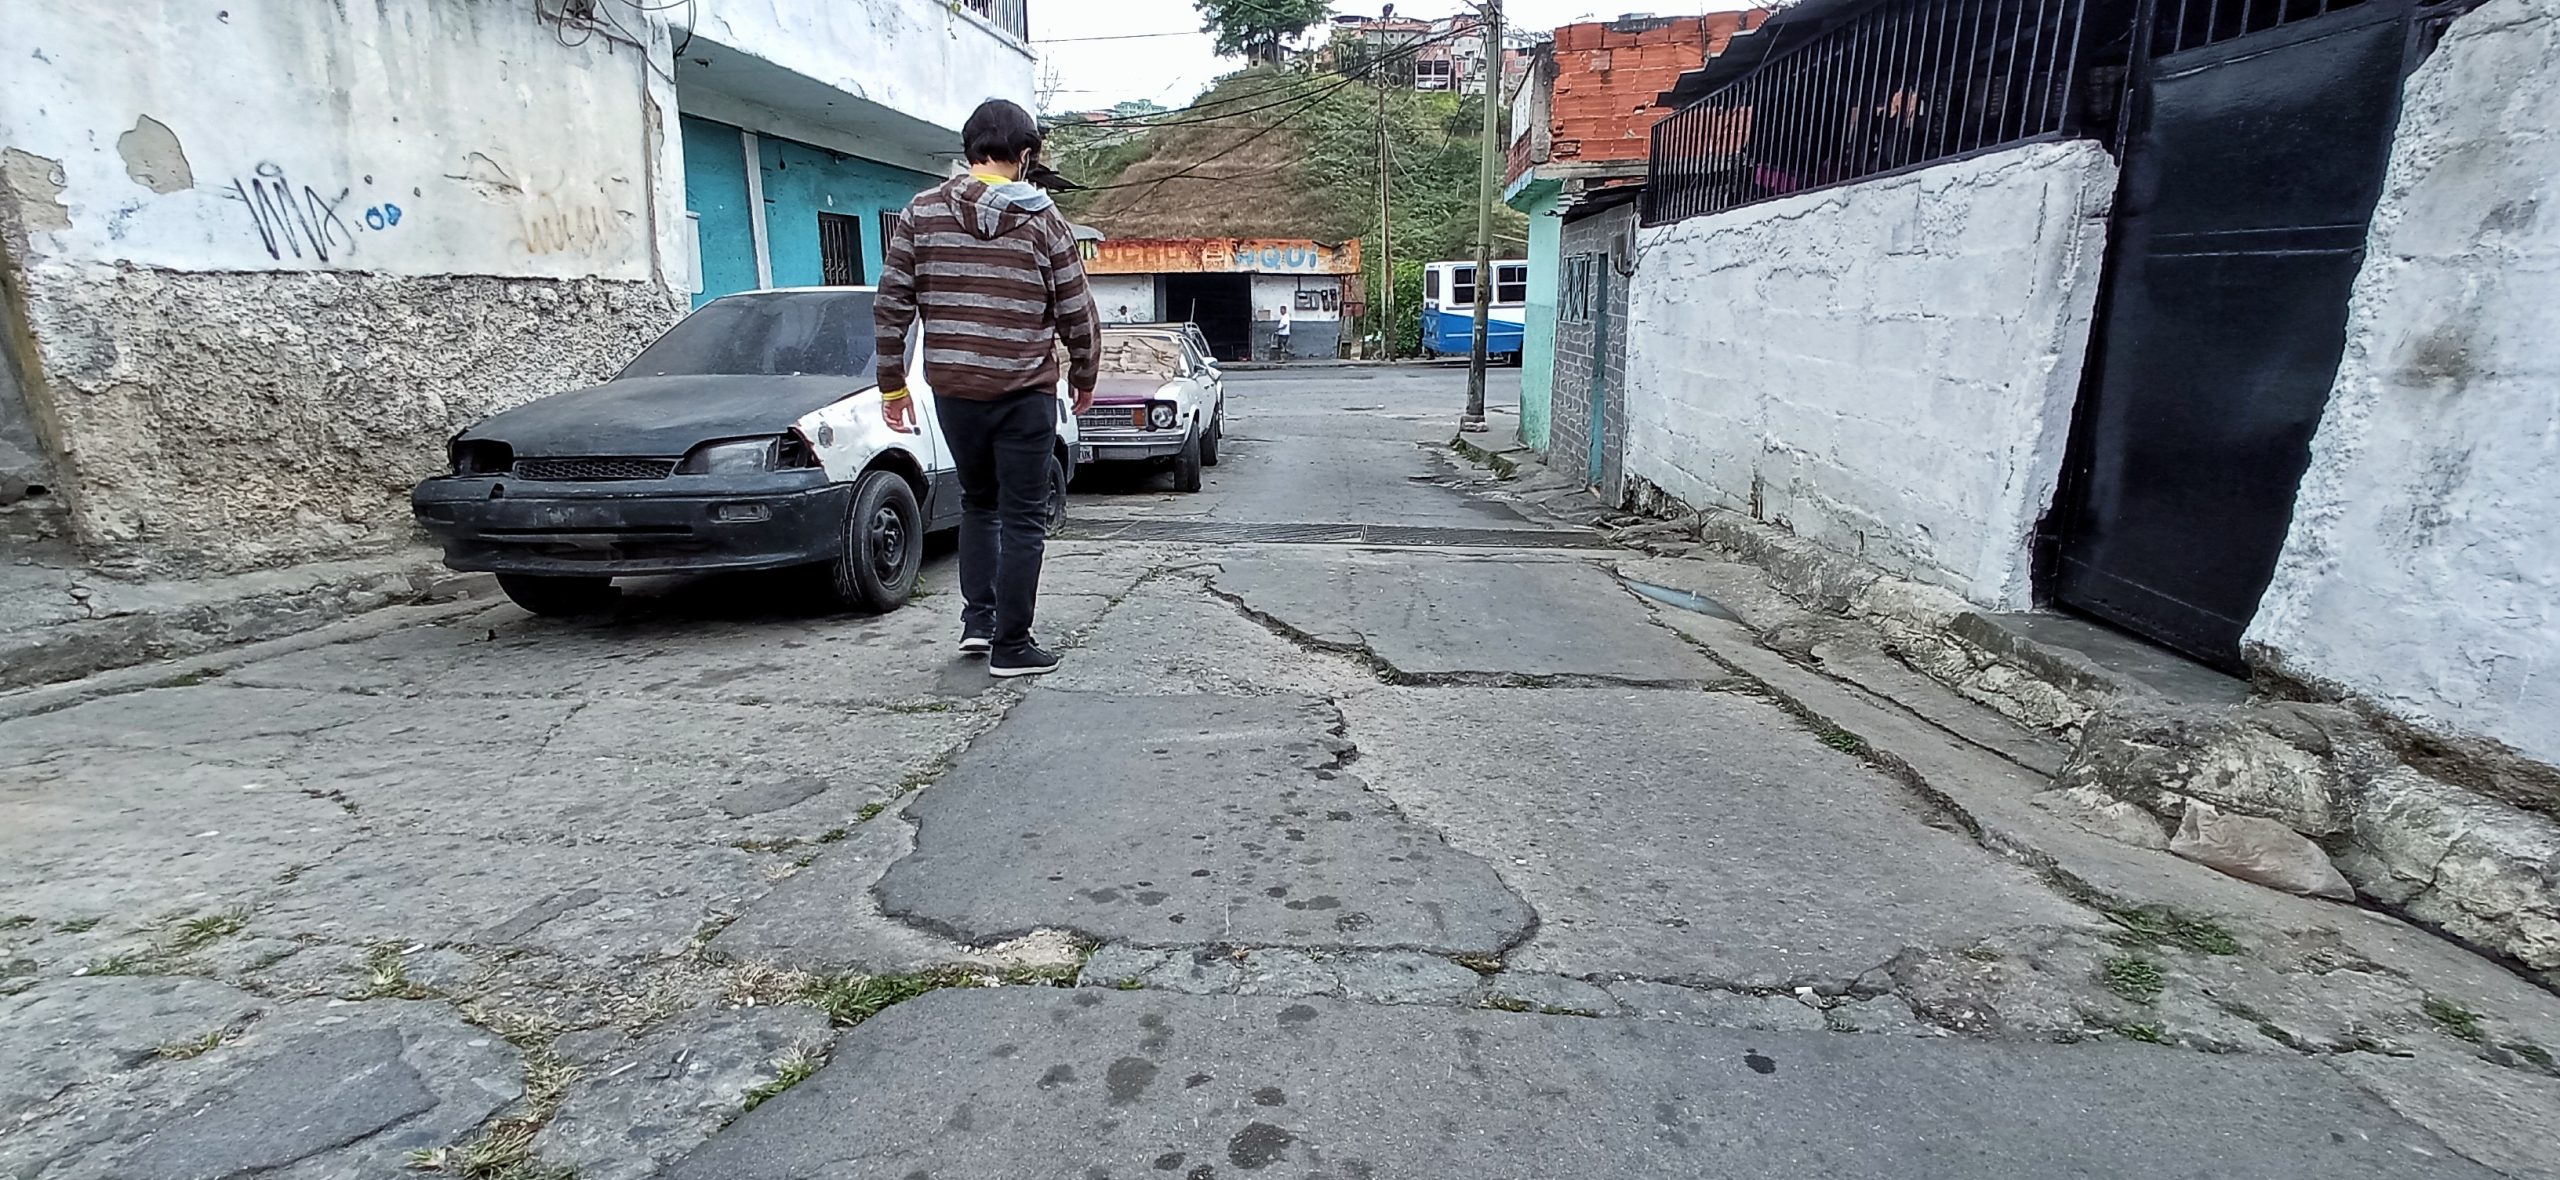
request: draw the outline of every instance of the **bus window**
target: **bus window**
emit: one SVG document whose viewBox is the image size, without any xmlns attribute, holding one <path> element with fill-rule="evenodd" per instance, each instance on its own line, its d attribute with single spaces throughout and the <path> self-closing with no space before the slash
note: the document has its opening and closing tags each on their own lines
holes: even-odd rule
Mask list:
<svg viewBox="0 0 2560 1180">
<path fill-rule="evenodd" d="M 1440 271 L 1436 269 L 1430 269 L 1425 272 L 1425 300 L 1437 303 L 1441 297 L 1441 278 Z"/>
<path fill-rule="evenodd" d="M 1495 304 L 1500 305 L 1512 305 L 1525 304 L 1527 299 L 1528 269 L 1525 264 L 1503 264 L 1497 266 Z"/>
<path fill-rule="evenodd" d="M 1472 308 L 1476 302 L 1476 269 L 1471 265 L 1451 268 L 1452 290 L 1451 306 Z"/>
</svg>

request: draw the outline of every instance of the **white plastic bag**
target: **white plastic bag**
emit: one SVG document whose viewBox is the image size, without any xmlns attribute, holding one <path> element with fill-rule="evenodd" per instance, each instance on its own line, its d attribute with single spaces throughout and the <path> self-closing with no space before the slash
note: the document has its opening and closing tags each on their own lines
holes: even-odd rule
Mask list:
<svg viewBox="0 0 2560 1180">
<path fill-rule="evenodd" d="M 2350 902 L 2356 897 L 2353 888 L 2316 844 L 2278 821 L 2224 813 L 2208 804 L 2190 800 L 2179 829 L 2168 844 L 2171 853 L 2243 880 L 2292 893 Z"/>
</svg>

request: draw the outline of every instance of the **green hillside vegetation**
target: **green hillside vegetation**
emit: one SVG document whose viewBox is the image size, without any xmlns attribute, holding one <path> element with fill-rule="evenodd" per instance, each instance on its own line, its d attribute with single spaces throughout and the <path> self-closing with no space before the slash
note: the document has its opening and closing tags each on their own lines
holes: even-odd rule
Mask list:
<svg viewBox="0 0 2560 1180">
<path fill-rule="evenodd" d="M 1273 237 L 1338 242 L 1361 239 L 1369 308 L 1379 307 L 1377 190 L 1379 91 L 1362 81 L 1289 67 L 1258 67 L 1224 77 L 1184 111 L 1169 113 L 1145 128 L 1062 126 L 1051 132 L 1048 159 L 1055 168 L 1091 190 L 1063 195 L 1062 204 L 1073 218 L 1112 237 Z M 1386 91 L 1384 114 L 1391 151 L 1399 356 L 1416 352 L 1422 263 L 1474 256 L 1480 98 L 1396 89 Z M 1496 210 L 1496 256 L 1524 256 L 1525 218 L 1506 208 Z"/>
</svg>

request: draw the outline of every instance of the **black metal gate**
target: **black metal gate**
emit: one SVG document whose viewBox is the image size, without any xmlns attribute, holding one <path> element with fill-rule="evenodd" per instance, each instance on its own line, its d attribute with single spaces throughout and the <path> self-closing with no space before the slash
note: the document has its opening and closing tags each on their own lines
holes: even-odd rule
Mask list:
<svg viewBox="0 0 2560 1180">
<path fill-rule="evenodd" d="M 2411 43 L 2411 0 L 2314 0 L 2160 0 L 2147 57 L 2133 64 L 2134 92 L 2106 291 L 2058 511 L 2051 586 L 2056 600 L 2228 669 L 2240 667 L 2240 640 L 2275 569 L 2301 475 L 2343 351 L 2347 305 L 2386 168 Z"/>
</svg>

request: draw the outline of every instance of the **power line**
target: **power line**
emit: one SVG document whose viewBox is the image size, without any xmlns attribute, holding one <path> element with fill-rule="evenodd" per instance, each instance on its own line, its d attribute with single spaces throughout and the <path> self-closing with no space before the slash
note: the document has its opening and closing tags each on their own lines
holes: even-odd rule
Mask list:
<svg viewBox="0 0 2560 1180">
<path fill-rule="evenodd" d="M 1153 33 L 1141 33 L 1034 39 L 1032 44 L 1060 44 L 1135 40 L 1208 35 L 1204 30 L 1193 30 Z"/>
</svg>

